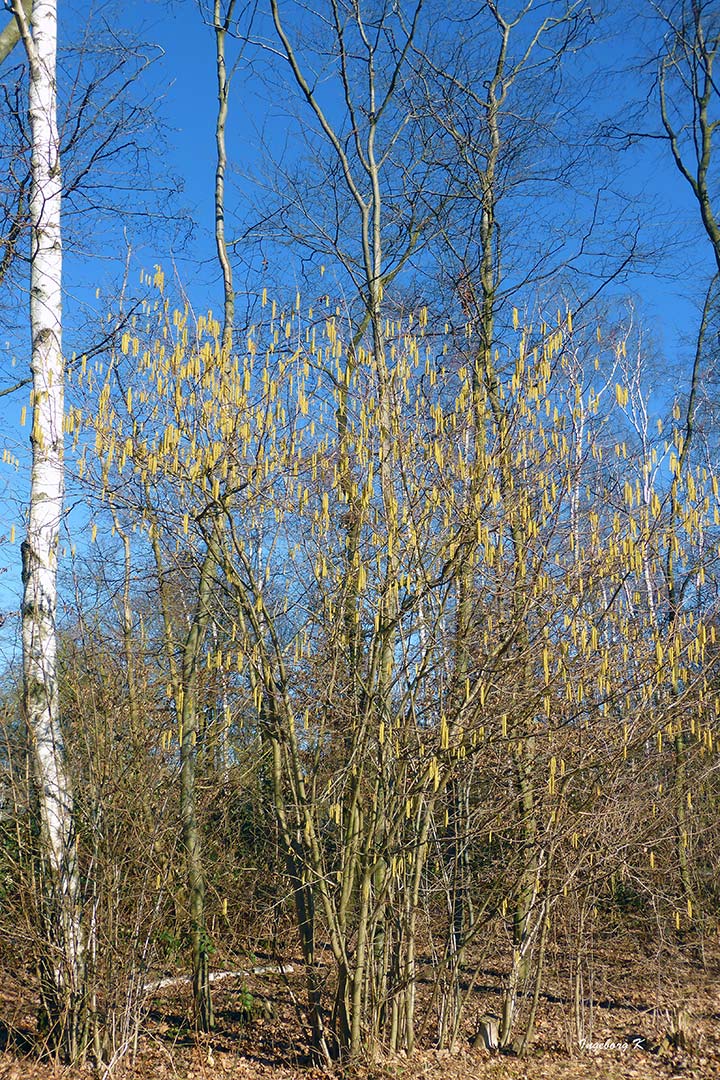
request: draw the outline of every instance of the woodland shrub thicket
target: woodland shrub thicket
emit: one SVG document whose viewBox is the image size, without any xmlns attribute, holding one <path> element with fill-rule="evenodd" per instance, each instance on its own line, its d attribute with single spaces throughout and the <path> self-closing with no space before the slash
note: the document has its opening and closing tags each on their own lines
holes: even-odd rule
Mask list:
<svg viewBox="0 0 720 1080">
<path fill-rule="evenodd" d="M 585 211 L 582 192 L 603 139 L 571 153 L 579 102 L 562 98 L 559 71 L 576 90 L 593 31 L 578 4 L 503 13 L 489 1 L 456 36 L 436 32 L 424 7 L 328 4 L 315 41 L 312 14 L 273 0 L 245 43 L 266 57 L 270 42 L 303 112 L 316 190 L 299 156 L 265 190 L 267 226 L 283 197 L 281 236 L 248 230 L 277 257 L 281 240 L 305 271 L 301 286 L 259 275 L 238 289 L 239 248 L 224 237 L 229 86 L 225 52 L 242 30 L 232 3 L 207 12 L 217 56 L 215 239 L 223 303 L 202 315 L 160 269 L 108 303 L 102 344 L 67 365 L 64 421 L 68 493 L 79 502 L 60 559 L 62 618 L 58 621 L 58 739 L 78 894 L 75 965 L 51 934 L 52 901 L 71 877 L 49 860 L 32 769 L 36 728 L 25 725 L 19 671 L 5 671 L 0 730 L 0 964 L 23 994 L 40 994 L 40 1029 L 66 1056 L 115 1065 L 136 1042 L 157 980 L 167 972 L 191 972 L 196 1024 L 213 1029 L 212 967 L 247 966 L 256 953 L 304 966 L 303 1017 L 320 1060 L 454 1042 L 469 1021 L 482 964 L 503 963 L 500 1045 L 527 1053 L 542 987 L 562 985 L 571 1000 L 573 1040 L 588 1038 L 587 994 L 596 940 L 682 943 L 701 951 L 717 934 L 720 499 L 712 392 L 717 350 L 717 282 L 698 283 L 704 299 L 691 362 L 669 391 L 653 369 L 645 328 L 618 285 L 643 252 L 643 230 L 630 225 L 606 248 L 600 196 Z M 716 92 L 711 72 L 720 32 L 711 4 L 668 5 L 657 46 L 657 123 L 720 265 L 720 240 L 712 214 Z M 311 78 L 321 60 L 329 65 L 328 90 Z M 72 984 L 72 1009 L 57 991 Z"/>
</svg>

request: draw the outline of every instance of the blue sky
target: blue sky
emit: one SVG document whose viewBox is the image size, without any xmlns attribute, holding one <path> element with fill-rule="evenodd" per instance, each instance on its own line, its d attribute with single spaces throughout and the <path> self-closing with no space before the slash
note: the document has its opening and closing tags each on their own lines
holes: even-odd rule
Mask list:
<svg viewBox="0 0 720 1080">
<path fill-rule="evenodd" d="M 147 85 L 167 129 L 161 167 L 183 186 L 174 205 L 193 221 L 193 235 L 186 247 L 148 243 L 137 228 L 132 234 L 136 265 L 149 269 L 159 260 L 169 274 L 173 258 L 186 288 L 207 293 L 208 302 L 219 302 L 218 274 L 214 259 L 212 201 L 215 163 L 214 124 L 216 105 L 214 35 L 204 22 L 195 0 L 153 1 L 131 0 L 123 6 L 123 22 L 160 47 L 163 54 L 148 72 Z M 652 266 L 634 275 L 627 288 L 640 298 L 664 351 L 672 356 L 681 345 L 712 264 L 711 251 L 699 225 L 697 206 L 685 182 L 679 177 L 664 143 L 652 140 L 634 145 L 602 180 L 625 196 L 672 237 L 672 251 Z M 259 56 L 249 48 L 234 75 L 227 132 L 229 164 L 227 197 L 229 233 L 238 210 L 241 217 L 258 192 L 246 175 L 261 176 L 263 167 L 261 136 L 270 137 L 278 152 L 293 152 L 294 128 L 288 114 L 297 106 L 283 99 L 271 102 L 260 78 L 255 76 Z M 622 93 L 631 100 L 645 89 L 633 83 L 638 74 L 627 70 L 643 56 L 642 31 L 634 35 L 615 35 L 591 48 L 588 62 L 595 75 L 602 72 L 607 79 L 605 94 L 586 103 L 600 115 Z M 68 283 L 85 277 L 93 283 L 106 276 L 102 262 L 74 264 L 69 253 L 66 269 Z M 227 56 L 231 65 L 238 54 L 237 43 L 227 39 Z M 639 126 L 648 131 L 649 120 Z"/>
<path fill-rule="evenodd" d="M 212 192 L 215 158 L 213 124 L 216 106 L 213 33 L 203 22 L 194 0 L 182 0 L 168 8 L 162 3 L 149 4 L 133 1 L 126 6 L 126 19 L 145 18 L 150 36 L 162 46 L 165 55 L 158 65 L 165 96 L 162 107 L 170 127 L 169 140 L 173 148 L 168 163 L 185 185 L 182 200 L 195 222 L 195 234 L 189 251 L 177 261 L 180 269 L 204 288 L 217 281 L 212 244 Z M 667 358 L 676 355 L 689 329 L 694 334 L 694 313 L 713 263 L 709 246 L 699 226 L 697 206 L 685 182 L 679 177 L 664 143 L 653 140 L 637 144 L 622 157 L 621 170 L 602 179 L 634 201 L 638 211 L 652 217 L 673 239 L 673 249 L 664 259 L 634 275 L 626 289 L 639 297 Z M 230 162 L 229 220 L 245 195 L 252 201 L 253 185 L 240 174 L 259 174 L 262 169 L 262 152 L 257 133 L 276 127 L 278 148 L 292 147 L 292 127 L 282 115 L 282 103 L 270 103 L 260 80 L 253 77 L 251 61 L 242 63 L 234 76 L 227 137 Z M 641 33 L 635 40 L 616 36 L 591 50 L 589 63 L 608 72 L 607 99 L 587 104 L 601 112 L 619 92 L 632 97 L 641 91 L 626 69 L 642 55 Z M 234 43 L 227 42 L 230 61 L 238 53 Z M 279 118 L 268 125 L 268 112 Z"/>
</svg>

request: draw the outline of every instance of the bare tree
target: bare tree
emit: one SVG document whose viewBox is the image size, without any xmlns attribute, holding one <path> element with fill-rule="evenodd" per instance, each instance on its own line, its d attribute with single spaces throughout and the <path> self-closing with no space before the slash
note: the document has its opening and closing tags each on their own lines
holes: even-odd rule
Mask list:
<svg viewBox="0 0 720 1080">
<path fill-rule="evenodd" d="M 196 747 L 199 727 L 198 718 L 197 674 L 205 638 L 212 619 L 212 602 L 214 581 L 218 570 L 225 509 L 220 503 L 210 507 L 205 530 L 205 550 L 199 573 L 196 608 L 182 649 L 180 678 L 176 698 L 181 725 L 181 816 L 188 871 L 194 1002 L 199 1025 L 202 1031 L 211 1031 L 215 1024 L 209 971 L 210 945 L 205 909 L 206 877 L 203 859 L 203 838 L 197 810 L 196 775 Z M 225 57 L 225 39 L 232 25 L 235 0 L 229 0 L 225 11 L 220 0 L 214 0 L 212 22 L 215 37 L 218 102 L 215 126 L 216 158 L 214 201 L 216 253 L 222 273 L 223 291 L 223 320 L 219 353 L 217 359 L 221 380 L 231 363 L 235 309 L 235 297 L 225 229 L 225 179 L 227 157 L 225 137 L 230 86 Z M 161 552 L 156 542 L 155 551 L 159 580 L 162 580 Z M 232 491 L 235 480 L 234 470 L 223 487 L 225 491 Z"/>
<path fill-rule="evenodd" d="M 715 4 L 706 0 L 681 0 L 673 5 L 655 5 L 665 27 L 664 47 L 658 65 L 658 89 L 661 120 L 676 167 L 690 187 L 698 205 L 703 228 L 711 244 L 716 265 L 720 274 L 720 226 L 713 200 L 718 178 L 718 166 L 715 159 L 720 121 L 718 114 L 720 95 L 714 67 L 720 45 L 720 15 Z"/>
<path fill-rule="evenodd" d="M 717 270 L 706 289 L 694 351 L 682 432 L 676 431 L 679 451 L 671 482 L 669 507 L 671 535 L 675 536 L 681 520 L 682 492 L 691 478 L 701 403 L 702 374 L 709 369 L 709 332 L 717 309 L 720 272 L 720 224 L 717 217 L 717 186 L 720 175 L 717 159 L 720 99 L 715 64 L 720 48 L 720 16 L 716 5 L 702 0 L 680 0 L 675 3 L 653 4 L 663 32 L 663 43 L 658 62 L 657 85 L 660 119 L 674 165 L 693 193 L 704 232 L 710 243 Z M 687 787 L 687 756 L 693 738 L 681 720 L 674 736 L 675 766 L 677 858 L 684 896 L 689 910 L 698 905 L 692 881 L 689 847 L 689 799 Z M 681 623 L 692 570 L 677 557 L 679 547 L 676 538 L 668 547 L 665 563 L 666 611 L 668 633 L 671 637 Z"/>
<path fill-rule="evenodd" d="M 20 27 L 15 15 L 13 13 L 0 33 L 0 64 L 2 64 L 22 38 Z M 33 0 L 22 0 L 21 8 L 27 24 L 30 25 L 32 17 Z"/>
<path fill-rule="evenodd" d="M 532 227 L 523 222 L 522 253 L 517 248 L 518 221 L 512 219 L 514 201 L 528 206 L 526 175 L 536 177 L 549 167 L 559 179 L 568 163 L 541 164 L 544 105 L 548 104 L 542 78 L 564 62 L 571 48 L 585 42 L 587 11 L 575 2 L 533 8 L 531 4 L 503 4 L 488 0 L 474 16 L 472 41 L 451 41 L 417 58 L 429 130 L 434 130 L 438 167 L 448 171 L 454 195 L 444 219 L 438 248 L 470 340 L 468 361 L 471 374 L 472 416 L 467 438 L 471 469 L 463 495 L 468 523 L 461 543 L 466 556 L 453 568 L 457 596 L 452 634 L 456 646 L 449 692 L 454 699 L 453 716 L 462 716 L 466 682 L 472 669 L 472 644 L 483 587 L 475 570 L 476 532 L 485 525 L 482 514 L 484 471 L 481 466 L 488 441 L 496 447 L 500 485 L 511 554 L 505 598 L 507 625 L 513 628 L 503 648 L 516 664 L 518 706 L 509 713 L 509 724 L 526 749 L 515 760 L 517 843 L 523 865 L 513 890 L 512 964 L 499 1034 L 502 1046 L 511 1043 L 519 987 L 527 981 L 538 912 L 546 911 L 537 901 L 545 858 L 537 808 L 537 768 L 532 723 L 523 718 L 523 704 L 533 680 L 532 628 L 527 617 L 527 568 L 532 562 L 532 544 L 517 508 L 527 496 L 514 462 L 515 404 L 507 394 L 500 352 L 519 316 L 513 305 L 528 302 L 528 289 L 542 277 L 551 277 L 568 252 L 553 252 L 546 236 L 531 238 Z M 474 931 L 466 878 L 467 845 L 463 843 L 468 793 L 461 776 L 449 784 L 451 841 L 448 850 L 452 878 L 450 964 L 454 976 L 448 1001 L 459 1009 L 459 975 L 466 937 Z M 446 1020 L 450 1040 L 455 1037 L 458 1012 L 449 1007 Z"/>
</svg>

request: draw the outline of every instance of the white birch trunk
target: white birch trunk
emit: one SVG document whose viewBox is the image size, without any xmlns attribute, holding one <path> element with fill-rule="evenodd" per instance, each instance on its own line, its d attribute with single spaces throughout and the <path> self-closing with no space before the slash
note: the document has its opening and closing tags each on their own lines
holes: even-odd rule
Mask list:
<svg viewBox="0 0 720 1080">
<path fill-rule="evenodd" d="M 56 112 L 57 0 L 34 0 L 32 38 L 21 0 L 13 0 L 13 8 L 28 57 L 30 70 L 29 109 L 32 136 L 31 273 L 32 470 L 27 536 L 22 546 L 23 597 L 22 620 L 24 700 L 40 825 L 45 946 L 45 993 L 53 1041 L 72 1059 L 76 1058 L 83 969 L 83 949 L 81 933 L 79 876 L 73 822 L 73 797 L 65 764 L 59 717 L 56 655 L 57 559 L 64 490 L 63 446 L 64 368 L 61 345 L 62 320 L 61 177 Z"/>
</svg>

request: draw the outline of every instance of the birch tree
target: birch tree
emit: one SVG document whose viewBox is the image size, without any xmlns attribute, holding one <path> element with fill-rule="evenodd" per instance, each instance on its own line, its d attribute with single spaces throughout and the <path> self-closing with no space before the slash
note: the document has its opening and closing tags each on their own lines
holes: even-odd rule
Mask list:
<svg viewBox="0 0 720 1080">
<path fill-rule="evenodd" d="M 58 703 L 56 610 L 58 541 L 63 507 L 64 481 L 63 453 L 64 367 L 62 352 L 62 306 L 61 173 L 56 113 L 57 6 L 55 0 L 39 0 L 34 7 L 32 33 L 21 1 L 13 0 L 13 10 L 28 59 L 30 75 L 29 107 L 32 141 L 32 181 L 30 207 L 32 236 L 31 275 L 32 470 L 27 534 L 22 546 L 22 621 L 24 704 L 39 821 L 41 902 L 45 942 L 41 959 L 43 1004 L 49 1024 L 51 1041 L 69 1060 L 76 1060 L 82 1052 L 83 972 L 84 965 L 80 882 L 75 843 L 73 794 L 65 762 Z"/>
</svg>

